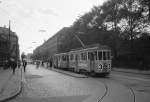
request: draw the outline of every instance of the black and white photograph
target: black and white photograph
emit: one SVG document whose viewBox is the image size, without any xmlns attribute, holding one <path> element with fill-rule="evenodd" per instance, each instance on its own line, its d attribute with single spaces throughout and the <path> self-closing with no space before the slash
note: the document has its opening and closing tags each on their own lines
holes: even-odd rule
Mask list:
<svg viewBox="0 0 150 102">
<path fill-rule="evenodd" d="M 150 102 L 150 0 L 0 0 L 0 102 Z"/>
</svg>

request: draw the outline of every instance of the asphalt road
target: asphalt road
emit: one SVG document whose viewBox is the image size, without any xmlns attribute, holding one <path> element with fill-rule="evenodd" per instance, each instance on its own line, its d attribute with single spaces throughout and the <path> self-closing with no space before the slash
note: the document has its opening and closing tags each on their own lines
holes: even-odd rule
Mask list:
<svg viewBox="0 0 150 102">
<path fill-rule="evenodd" d="M 24 81 L 24 87 L 21 94 L 15 98 L 9 101 L 12 102 L 149 102 L 150 100 L 150 82 L 149 80 L 150 76 L 139 75 L 130 73 L 114 72 L 111 73 L 109 77 L 106 78 L 102 77 L 92 77 L 80 78 L 74 77 L 47 69 L 41 67 L 37 69 L 34 65 L 27 65 L 27 70 L 24 74 L 23 83 Z"/>
</svg>

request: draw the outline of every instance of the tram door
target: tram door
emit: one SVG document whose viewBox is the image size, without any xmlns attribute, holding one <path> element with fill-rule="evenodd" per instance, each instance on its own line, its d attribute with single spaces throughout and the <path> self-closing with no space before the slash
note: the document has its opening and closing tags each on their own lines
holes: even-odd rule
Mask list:
<svg viewBox="0 0 150 102">
<path fill-rule="evenodd" d="M 88 58 L 90 62 L 90 71 L 94 71 L 95 66 L 95 62 L 94 53 L 93 52 L 89 52 L 88 54 Z"/>
</svg>

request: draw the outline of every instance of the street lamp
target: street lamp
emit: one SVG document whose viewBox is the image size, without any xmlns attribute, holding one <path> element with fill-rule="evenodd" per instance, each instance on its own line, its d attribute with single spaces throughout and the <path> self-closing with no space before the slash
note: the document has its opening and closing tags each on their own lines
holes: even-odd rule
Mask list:
<svg viewBox="0 0 150 102">
<path fill-rule="evenodd" d="M 38 31 L 42 33 L 46 32 L 46 30 L 42 29 Z M 43 41 L 46 42 L 46 40 Z"/>
<path fill-rule="evenodd" d="M 45 32 L 47 31 L 42 29 L 40 30 L 38 31 L 40 32 Z"/>
</svg>

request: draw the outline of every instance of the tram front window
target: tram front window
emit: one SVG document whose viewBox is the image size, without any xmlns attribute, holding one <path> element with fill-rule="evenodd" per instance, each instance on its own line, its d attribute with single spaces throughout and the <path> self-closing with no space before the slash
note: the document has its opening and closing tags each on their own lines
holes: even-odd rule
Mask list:
<svg viewBox="0 0 150 102">
<path fill-rule="evenodd" d="M 97 51 L 95 51 L 94 54 L 95 60 L 99 59 L 97 57 Z"/>
<path fill-rule="evenodd" d="M 103 53 L 103 60 L 107 60 L 107 55 L 106 54 L 108 53 L 104 52 Z"/>
<path fill-rule="evenodd" d="M 111 54 L 110 51 L 102 51 L 104 52 L 100 52 L 98 53 L 99 59 L 99 60 L 103 60 L 101 59 L 106 60 L 110 60 L 111 58 L 110 59 Z"/>
<path fill-rule="evenodd" d="M 99 60 L 102 60 L 102 52 L 100 52 L 102 51 L 98 52 L 98 56 Z"/>
<path fill-rule="evenodd" d="M 110 59 L 111 54 L 109 50 L 107 53 L 107 59 L 110 60 L 111 58 Z"/>
</svg>

